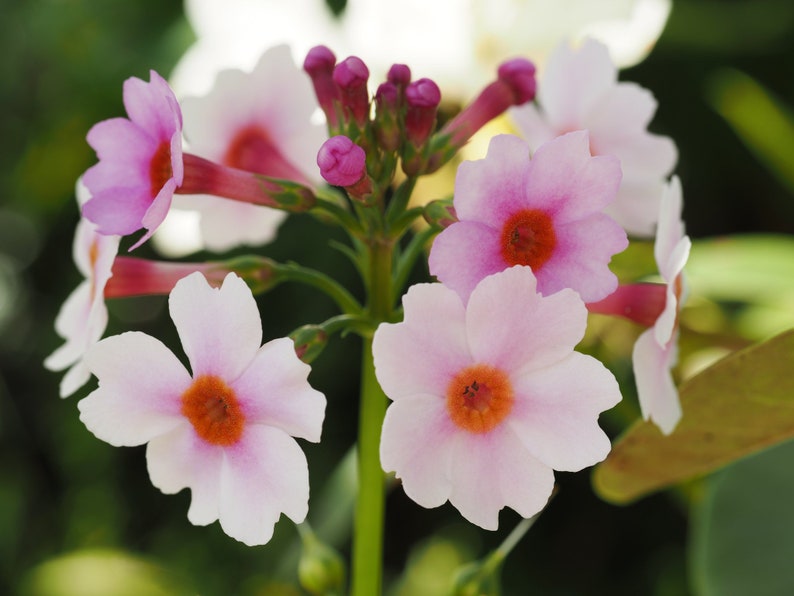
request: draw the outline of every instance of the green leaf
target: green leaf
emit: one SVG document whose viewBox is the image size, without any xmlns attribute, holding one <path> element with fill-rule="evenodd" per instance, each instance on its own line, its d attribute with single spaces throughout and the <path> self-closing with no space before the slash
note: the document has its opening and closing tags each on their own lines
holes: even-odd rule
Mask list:
<svg viewBox="0 0 794 596">
<path fill-rule="evenodd" d="M 794 500 L 794 475 L 790 472 L 794 459 L 794 442 L 787 442 L 731 466 L 716 476 L 709 482 L 702 502 L 694 512 L 690 545 L 690 573 L 695 593 L 701 596 L 776 596 L 794 592 L 794 518 L 791 514 L 791 505 Z"/>
<path fill-rule="evenodd" d="M 728 356 L 691 379 L 679 388 L 684 416 L 673 433 L 665 437 L 653 423 L 640 421 L 631 427 L 615 444 L 609 457 L 596 468 L 593 478 L 594 488 L 603 499 L 617 504 L 628 503 L 649 493 L 716 470 L 738 459 L 794 437 L 794 376 L 791 372 L 794 361 L 794 330 L 790 330 L 772 339 Z"/>
</svg>

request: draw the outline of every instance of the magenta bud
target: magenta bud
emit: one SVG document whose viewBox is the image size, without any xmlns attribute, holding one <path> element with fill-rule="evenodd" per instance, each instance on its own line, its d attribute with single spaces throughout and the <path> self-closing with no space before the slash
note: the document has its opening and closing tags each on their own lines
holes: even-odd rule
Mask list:
<svg viewBox="0 0 794 596">
<path fill-rule="evenodd" d="M 440 104 L 441 98 L 441 93 L 437 84 L 429 78 L 423 78 L 409 84 L 406 88 L 405 93 L 407 103 L 409 107 L 428 108 L 435 108 Z"/>
<path fill-rule="evenodd" d="M 320 45 L 312 48 L 307 54 L 303 64 L 303 68 L 308 74 L 312 75 L 320 72 L 327 71 L 332 72 L 336 63 L 336 58 L 333 52 L 325 46 Z"/>
<path fill-rule="evenodd" d="M 369 70 L 361 59 L 354 56 L 350 56 L 335 66 L 333 73 L 333 80 L 340 90 L 342 102 L 346 115 L 351 116 L 359 126 L 363 126 L 369 117 L 369 97 L 367 87 L 367 83 L 369 76 Z"/>
<path fill-rule="evenodd" d="M 360 181 L 366 175 L 366 156 L 365 151 L 346 136 L 340 135 L 329 138 L 322 146 L 317 155 L 317 164 L 320 169 L 322 177 L 331 185 L 346 187 L 351 186 Z"/>
<path fill-rule="evenodd" d="M 336 62 L 336 58 L 332 51 L 324 46 L 316 46 L 308 52 L 303 65 L 304 70 L 310 75 L 318 102 L 326 116 L 329 125 L 332 129 L 336 127 L 338 121 L 335 104 L 339 101 L 339 90 L 333 79 L 333 73 Z"/>
<path fill-rule="evenodd" d="M 376 104 L 380 109 L 381 105 L 383 109 L 397 109 L 399 102 L 399 91 L 396 85 L 390 82 L 385 82 L 380 84 L 375 95 Z"/>
<path fill-rule="evenodd" d="M 387 76 L 387 81 L 398 87 L 405 87 L 411 82 L 411 72 L 409 66 L 402 64 L 393 64 L 389 70 Z"/>
<path fill-rule="evenodd" d="M 515 105 L 519 105 L 525 103 L 534 99 L 536 91 L 536 81 L 535 76 L 536 68 L 532 62 L 524 58 L 514 58 L 501 64 L 498 69 L 498 79 L 508 85 L 515 95 Z"/>
<path fill-rule="evenodd" d="M 350 56 L 341 62 L 334 68 L 333 75 L 334 82 L 342 89 L 353 88 L 357 88 L 365 85 L 369 77 L 369 71 L 367 67 L 361 59 L 354 56 Z"/>
<path fill-rule="evenodd" d="M 423 145 L 432 132 L 435 125 L 437 109 L 441 99 L 441 93 L 436 83 L 429 79 L 423 78 L 412 82 L 405 89 L 406 110 L 405 117 L 405 132 L 409 141 L 417 148 Z"/>
</svg>

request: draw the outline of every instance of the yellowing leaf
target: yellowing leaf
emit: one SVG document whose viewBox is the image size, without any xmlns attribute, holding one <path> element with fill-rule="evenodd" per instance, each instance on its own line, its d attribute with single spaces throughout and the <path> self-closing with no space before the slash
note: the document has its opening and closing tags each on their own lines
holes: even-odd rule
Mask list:
<svg viewBox="0 0 794 596">
<path fill-rule="evenodd" d="M 596 491 L 605 500 L 620 504 L 629 502 L 652 492 L 713 471 L 741 458 L 794 437 L 794 330 L 789 330 L 775 338 L 730 355 L 691 379 L 680 388 L 683 416 L 678 426 L 672 434 L 665 436 L 651 423 L 641 421 L 632 426 L 615 444 L 609 456 L 595 470 L 593 480 Z"/>
</svg>

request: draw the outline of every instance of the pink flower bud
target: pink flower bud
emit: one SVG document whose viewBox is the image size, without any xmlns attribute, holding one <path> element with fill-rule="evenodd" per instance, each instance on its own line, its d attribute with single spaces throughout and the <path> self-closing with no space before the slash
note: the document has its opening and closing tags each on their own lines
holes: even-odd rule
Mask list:
<svg viewBox="0 0 794 596">
<path fill-rule="evenodd" d="M 422 145 L 426 140 L 432 131 L 435 121 L 437 109 L 441 99 L 441 93 L 436 83 L 430 79 L 423 78 L 409 84 L 405 90 L 405 96 L 407 107 L 405 118 L 405 128 L 408 140 L 416 146 Z"/>
<path fill-rule="evenodd" d="M 405 87 L 411 82 L 411 72 L 409 66 L 402 64 L 394 64 L 389 70 L 387 77 L 387 81 L 398 87 Z"/>
<path fill-rule="evenodd" d="M 356 123 L 363 127 L 369 115 L 369 97 L 367 87 L 369 72 L 368 68 L 360 58 L 354 56 L 350 56 L 335 66 L 333 73 L 333 80 L 340 90 L 342 104 L 346 115 L 351 116 Z"/>
<path fill-rule="evenodd" d="M 498 69 L 498 76 L 499 80 L 507 84 L 515 95 L 515 105 L 519 105 L 530 101 L 534 99 L 536 92 L 536 81 L 535 76 L 536 68 L 532 62 L 524 58 L 516 58 L 508 61 L 501 64 Z"/>
<path fill-rule="evenodd" d="M 342 135 L 338 135 L 330 138 L 322 145 L 317 155 L 317 164 L 320 169 L 322 177 L 330 184 L 345 187 L 352 186 L 366 175 L 366 155 L 363 149 L 347 137 Z"/>
<path fill-rule="evenodd" d="M 336 63 L 336 57 L 330 49 L 324 46 L 316 46 L 309 51 L 304 61 L 303 68 L 310 77 L 320 106 L 325 114 L 330 127 L 336 127 L 338 120 L 334 103 L 340 99 L 340 92 L 332 77 Z"/>
</svg>

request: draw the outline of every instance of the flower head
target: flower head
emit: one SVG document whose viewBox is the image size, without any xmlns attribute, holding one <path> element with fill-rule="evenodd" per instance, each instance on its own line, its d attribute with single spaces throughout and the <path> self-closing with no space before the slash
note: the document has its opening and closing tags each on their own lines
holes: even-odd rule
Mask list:
<svg viewBox="0 0 794 596">
<path fill-rule="evenodd" d="M 293 437 L 319 442 L 325 407 L 325 397 L 307 384 L 308 366 L 296 357 L 291 339 L 275 339 L 260 347 L 262 335 L 258 310 L 251 291 L 241 279 L 229 273 L 220 289 L 211 287 L 199 272 L 178 281 L 169 298 L 170 311 L 192 370 L 192 375 L 161 342 L 143 333 L 129 332 L 100 341 L 85 358 L 89 368 L 98 378 L 100 387 L 79 403 L 80 418 L 97 437 L 119 447 L 147 444 L 147 464 L 152 483 L 168 495 L 189 487 L 193 493 L 187 519 L 201 526 L 218 520 L 226 534 L 251 546 L 268 542 L 281 512 L 300 523 L 307 513 L 309 490 L 307 460 Z"/>
<path fill-rule="evenodd" d="M 682 193 L 679 178 L 673 177 L 665 189 L 660 203 L 659 226 L 654 247 L 655 257 L 660 274 L 667 285 L 665 306 L 654 325 L 640 335 L 633 349 L 633 363 L 639 399 L 643 417 L 651 420 L 666 434 L 672 433 L 682 414 L 679 397 L 670 370 L 677 362 L 678 316 L 685 294 L 683 270 L 691 248 L 691 241 L 684 233 L 684 226 L 681 219 L 682 203 Z"/>
<path fill-rule="evenodd" d="M 104 297 L 104 289 L 112 274 L 112 267 L 119 248 L 120 236 L 99 234 L 95 225 L 86 219 L 82 219 L 78 222 L 73 244 L 73 258 L 78 270 L 85 278 L 63 303 L 55 322 L 55 329 L 66 341 L 45 360 L 44 364 L 47 369 L 57 371 L 69 368 L 60 385 L 60 395 L 67 398 L 89 380 L 90 374 L 83 361 L 84 354 L 102 337 L 107 325 L 108 315 Z M 78 202 L 82 204 L 89 198 L 87 189 L 78 181 L 76 191 Z"/>
<path fill-rule="evenodd" d="M 499 509 L 507 505 L 526 518 L 542 510 L 554 486 L 553 470 L 576 471 L 602 460 L 610 450 L 610 441 L 597 424 L 598 415 L 621 400 L 615 378 L 596 359 L 572 351 L 584 334 L 587 312 L 580 298 L 570 289 L 546 297 L 537 293 L 536 281 L 529 268 L 517 266 L 481 280 L 466 305 L 455 292 L 438 283 L 412 286 L 403 300 L 405 319 L 401 324 L 382 324 L 375 333 L 373 348 L 377 379 L 392 402 L 385 415 L 380 452 L 383 469 L 396 472 L 407 495 L 424 507 L 436 507 L 448 500 L 470 521 L 486 529 L 497 529 Z"/>
<path fill-rule="evenodd" d="M 220 72 L 211 91 L 203 97 L 188 97 L 183 100 L 184 130 L 192 153 L 227 166 L 276 178 L 287 179 L 311 186 L 319 182 L 319 173 L 314 162 L 317 150 L 327 137 L 323 126 L 311 122 L 311 116 L 317 105 L 308 77 L 298 69 L 287 46 L 279 45 L 263 53 L 253 71 L 225 70 Z M 208 195 L 179 197 L 175 206 L 181 209 L 196 209 L 200 214 L 200 225 L 203 244 L 212 251 L 225 251 L 241 244 L 258 245 L 271 241 L 287 215 L 281 210 L 224 199 Z"/>
<path fill-rule="evenodd" d="M 87 141 L 96 152 L 100 162 L 84 172 L 83 181 L 92 197 L 83 207 L 83 215 L 96 224 L 100 234 L 126 235 L 144 227 L 147 231 L 133 248 L 147 240 L 164 219 L 170 207 L 174 192 L 182 184 L 184 172 L 182 158 L 182 115 L 175 96 L 165 80 L 156 72 L 150 71 L 150 83 L 134 77 L 125 80 L 123 94 L 124 104 L 129 118 L 114 118 L 97 123 L 88 132 Z"/>
<path fill-rule="evenodd" d="M 659 197 L 665 180 L 675 165 L 677 153 L 671 138 L 650 134 L 646 129 L 656 109 L 656 102 L 650 92 L 633 83 L 617 82 L 617 70 L 611 60 L 606 46 L 589 38 L 577 50 L 563 43 L 551 55 L 538 88 L 537 106 L 530 104 L 514 108 L 511 113 L 519 129 L 533 151 L 552 138 L 574 130 L 588 130 L 590 135 L 590 150 L 593 155 L 614 155 L 620 159 L 623 177 L 615 202 L 607 210 L 629 233 L 650 236 L 655 228 Z"/>
<path fill-rule="evenodd" d="M 446 228 L 434 241 L 429 257 L 430 273 L 466 298 L 482 278 L 515 265 L 530 265 L 538 281 L 538 290 L 546 296 L 567 287 L 576 290 L 586 302 L 600 300 L 615 290 L 618 278 L 607 267 L 612 255 L 626 249 L 628 239 L 622 228 L 601 210 L 613 200 L 620 181 L 620 167 L 614 157 L 591 157 L 587 133 L 580 131 L 557 138 L 540 147 L 530 161 L 528 145 L 519 138 L 508 134 L 493 137 L 485 159 L 461 163 L 456 177 L 454 208 L 459 221 Z"/>
</svg>

